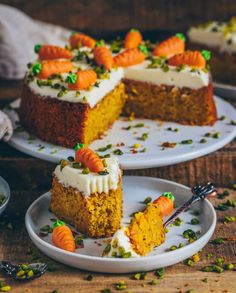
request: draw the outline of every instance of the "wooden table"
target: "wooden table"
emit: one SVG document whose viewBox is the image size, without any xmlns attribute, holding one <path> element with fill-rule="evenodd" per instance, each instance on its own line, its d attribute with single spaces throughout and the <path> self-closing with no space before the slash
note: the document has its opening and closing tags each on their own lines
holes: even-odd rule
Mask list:
<svg viewBox="0 0 236 293">
<path fill-rule="evenodd" d="M 12 193 L 12 198 L 6 213 L 8 218 L 0 217 L 0 259 L 6 259 L 16 262 L 24 262 L 38 259 L 47 261 L 50 265 L 51 272 L 49 272 L 41 278 L 28 283 L 11 282 L 0 273 L 0 280 L 5 279 L 12 287 L 12 292 L 21 293 L 52 292 L 57 289 L 60 293 L 89 292 L 100 292 L 105 288 L 110 288 L 112 292 L 116 292 L 115 284 L 123 280 L 128 287 L 123 292 L 143 293 L 148 292 L 189 292 L 190 288 L 199 293 L 208 292 L 236 292 L 235 271 L 226 271 L 220 274 L 202 272 L 201 268 L 215 261 L 216 257 L 222 256 L 226 263 L 236 263 L 236 243 L 235 239 L 236 227 L 235 223 L 223 224 L 224 216 L 232 216 L 236 211 L 231 207 L 226 211 L 217 211 L 218 217 L 217 228 L 213 238 L 222 237 L 226 239 L 225 244 L 219 245 L 208 244 L 200 253 L 200 261 L 195 263 L 191 267 L 181 263 L 166 269 L 164 279 L 158 279 L 152 271 L 148 273 L 145 280 L 133 280 L 133 274 L 125 275 L 98 274 L 93 273 L 93 281 L 86 281 L 87 273 L 58 264 L 42 255 L 32 244 L 24 228 L 24 213 L 31 202 L 41 194 L 50 188 L 52 171 L 55 165 L 20 153 L 4 143 L 0 143 L 0 175 L 4 177 L 10 185 Z M 213 181 L 221 192 L 236 183 L 236 140 L 222 149 L 210 155 L 188 162 L 166 167 L 141 170 L 125 171 L 125 175 L 137 175 L 159 177 L 176 181 L 191 186 L 197 182 Z M 6 82 L 0 81 L 0 107 L 19 95 L 20 82 Z M 229 189 L 231 195 L 223 199 L 215 199 L 211 201 L 216 205 L 230 199 L 236 200 L 236 191 Z M 157 285 L 149 285 L 152 279 L 157 280 Z M 214 255 L 210 258 L 206 256 L 210 253 Z M 11 229 L 11 222 L 14 228 Z"/>
</svg>

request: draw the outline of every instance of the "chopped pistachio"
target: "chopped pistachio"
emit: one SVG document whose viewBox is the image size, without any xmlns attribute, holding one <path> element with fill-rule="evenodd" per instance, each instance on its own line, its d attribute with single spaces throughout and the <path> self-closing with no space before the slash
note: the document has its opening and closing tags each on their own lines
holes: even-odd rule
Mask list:
<svg viewBox="0 0 236 293">
<path fill-rule="evenodd" d="M 226 270 L 230 270 L 234 269 L 234 264 L 230 263 L 231 264 L 226 264 L 225 267 Z"/>
<path fill-rule="evenodd" d="M 133 148 L 136 149 L 141 147 L 141 145 L 137 143 L 133 145 Z"/>
<path fill-rule="evenodd" d="M 193 142 L 193 140 L 191 139 L 187 139 L 189 140 L 184 140 L 179 143 L 181 144 L 192 144 Z"/>
<path fill-rule="evenodd" d="M 155 275 L 161 279 L 164 278 L 165 269 L 164 268 L 160 268 L 155 271 Z"/>
<path fill-rule="evenodd" d="M 93 275 L 92 274 L 88 274 L 85 279 L 88 281 L 92 281 L 93 279 Z"/>
<path fill-rule="evenodd" d="M 82 174 L 89 174 L 90 172 L 89 168 L 85 168 L 84 170 L 83 168 Z"/>
<path fill-rule="evenodd" d="M 146 278 L 147 273 L 146 272 L 140 272 L 142 273 L 137 273 L 132 277 L 136 280 L 145 280 Z"/>
<path fill-rule="evenodd" d="M 231 216 L 226 216 L 224 219 L 224 223 L 228 223 L 233 222 L 235 221 L 235 217 Z"/>
<path fill-rule="evenodd" d="M 216 265 L 210 265 L 202 267 L 202 271 L 205 272 L 214 272 L 221 273 L 225 270 L 221 267 Z"/>
<path fill-rule="evenodd" d="M 0 289 L 0 292 L 9 292 L 11 290 L 11 286 L 7 285 L 4 286 L 3 285 Z"/>
<path fill-rule="evenodd" d="M 212 244 L 217 245 L 224 244 L 225 242 L 224 238 L 219 237 L 217 238 L 216 238 L 209 242 Z"/>
<path fill-rule="evenodd" d="M 207 143 L 207 140 L 203 138 L 199 141 L 199 142 L 203 144 L 203 143 Z"/>
<path fill-rule="evenodd" d="M 212 137 L 216 139 L 220 138 L 221 137 L 221 133 L 219 132 L 217 132 L 213 134 Z"/>
<path fill-rule="evenodd" d="M 188 229 L 183 232 L 183 236 L 184 238 L 196 240 L 197 238 L 196 234 L 193 230 L 189 229 Z"/>
<path fill-rule="evenodd" d="M 232 125 L 236 125 L 236 120 L 231 120 L 230 123 Z"/>
<path fill-rule="evenodd" d="M 147 133 L 143 133 L 140 138 L 140 140 L 143 140 L 144 141 L 148 139 L 148 135 L 150 134 Z"/>
<path fill-rule="evenodd" d="M 223 191 L 222 193 L 218 193 L 218 197 L 219 199 L 223 199 L 227 196 L 229 196 L 229 194 L 230 194 L 228 190 Z"/>
<path fill-rule="evenodd" d="M 127 286 L 124 281 L 119 281 L 119 282 L 115 284 L 115 286 L 116 290 L 117 290 L 121 291 L 126 289 L 127 287 Z"/>
<path fill-rule="evenodd" d="M 146 197 L 144 201 L 143 202 L 144 204 L 148 204 L 152 202 L 152 198 L 150 197 Z"/>
<path fill-rule="evenodd" d="M 102 293 L 111 293 L 112 291 L 108 288 L 104 288 L 106 289 L 102 289 L 101 292 Z"/>
<path fill-rule="evenodd" d="M 217 120 L 224 121 L 226 118 L 226 116 L 224 115 L 218 118 L 220 119 Z"/>
<path fill-rule="evenodd" d="M 150 281 L 149 284 L 152 285 L 157 285 L 158 283 L 158 281 L 154 279 Z"/>
<path fill-rule="evenodd" d="M 194 225 L 196 225 L 200 223 L 199 219 L 195 218 L 192 218 L 191 220 L 191 224 Z"/>
<path fill-rule="evenodd" d="M 123 152 L 119 149 L 115 149 L 113 152 L 113 154 L 118 155 L 123 155 Z"/>
</svg>

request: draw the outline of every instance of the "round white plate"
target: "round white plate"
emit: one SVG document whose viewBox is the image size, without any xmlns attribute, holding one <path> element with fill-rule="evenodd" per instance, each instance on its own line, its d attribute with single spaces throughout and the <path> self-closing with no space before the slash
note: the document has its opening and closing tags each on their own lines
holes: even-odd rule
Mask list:
<svg viewBox="0 0 236 293">
<path fill-rule="evenodd" d="M 214 81 L 213 86 L 214 84 L 214 91 L 216 94 L 225 98 L 236 99 L 236 85 L 230 85 Z"/>
<path fill-rule="evenodd" d="M 101 257 L 102 252 L 106 245 L 106 239 L 95 240 L 90 238 L 84 239 L 84 248 L 77 249 L 75 253 L 68 252 L 60 249 L 52 245 L 51 240 L 51 235 L 42 238 L 38 236 L 40 228 L 47 224 L 52 225 L 50 219 L 56 217 L 48 211 L 50 200 L 50 191 L 36 200 L 28 209 L 25 220 L 27 230 L 32 241 L 43 253 L 56 260 L 67 265 L 86 270 L 99 272 L 112 273 L 128 273 L 138 271 L 146 271 L 175 264 L 193 255 L 203 248 L 208 242 L 214 231 L 216 223 L 216 215 L 213 207 L 209 201 L 205 200 L 192 206 L 192 208 L 186 212 L 181 214 L 180 217 L 183 221 L 182 225 L 169 227 L 169 231 L 166 235 L 166 239 L 165 243 L 155 249 L 146 257 L 124 259 Z M 145 205 L 141 202 L 148 196 L 151 196 L 153 200 L 166 191 L 173 192 L 176 198 L 176 204 L 181 206 L 191 195 L 191 190 L 187 187 L 170 181 L 148 177 L 128 176 L 123 176 L 124 213 L 123 223 L 129 222 L 129 215 L 143 209 Z M 182 233 L 189 228 L 195 231 L 200 231 L 200 235 L 196 241 L 190 244 L 183 238 Z M 168 251 L 168 248 L 173 245 L 179 245 L 181 242 L 185 246 L 174 251 Z M 199 218 L 201 224 L 195 225 L 191 225 L 190 220 L 195 217 Z M 193 215 L 194 210 L 200 210 L 200 216 Z"/>
<path fill-rule="evenodd" d="M 90 146 L 94 151 L 111 143 L 113 148 L 105 152 L 99 152 L 101 156 L 112 152 L 117 149 L 122 150 L 123 155 L 118 156 L 122 169 L 138 169 L 165 166 L 187 161 L 210 153 L 222 147 L 231 141 L 236 136 L 236 126 L 230 124 L 230 120 L 236 120 L 236 110 L 227 102 L 217 97 L 215 99 L 217 105 L 218 117 L 225 116 L 225 121 L 217 121 L 213 127 L 207 126 L 202 127 L 196 126 L 187 126 L 176 123 L 168 122 L 158 122 L 153 120 L 137 119 L 131 122 L 126 119 L 122 118 L 115 122 L 113 126 L 104 138 L 93 142 Z M 19 126 L 19 119 L 15 110 L 6 110 L 13 122 L 15 129 L 14 134 L 9 143 L 18 150 L 41 159 L 57 163 L 61 160 L 74 155 L 74 150 L 53 145 L 45 142 L 30 135 Z M 208 131 L 212 134 L 219 132 L 221 136 L 217 139 L 212 137 L 206 138 L 207 143 L 200 143 L 200 141 Z M 163 148 L 162 145 L 165 142 L 177 143 L 174 148 Z M 134 127 L 129 130 L 123 129 L 132 125 L 134 126 L 140 123 L 144 123 L 144 127 Z M 194 140 L 192 144 L 180 144 L 181 141 L 190 139 Z M 136 153 L 133 153 L 132 145 L 141 144 Z M 148 138 L 144 141 L 139 139 L 143 133 L 148 133 Z M 173 130 L 178 128 L 178 132 L 167 130 L 170 126 Z M 146 147 L 146 152 L 141 151 Z M 16 107 L 15 103 L 12 107 Z"/>
</svg>

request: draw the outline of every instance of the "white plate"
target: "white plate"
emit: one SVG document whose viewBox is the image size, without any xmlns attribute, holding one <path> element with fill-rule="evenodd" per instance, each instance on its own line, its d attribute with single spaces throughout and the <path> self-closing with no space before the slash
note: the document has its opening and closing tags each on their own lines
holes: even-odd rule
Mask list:
<svg viewBox="0 0 236 293">
<path fill-rule="evenodd" d="M 167 233 L 165 243 L 155 249 L 146 257 L 124 259 L 100 257 L 105 246 L 105 239 L 95 240 L 90 238 L 84 240 L 84 249 L 77 249 L 76 253 L 67 252 L 56 247 L 51 244 L 51 235 L 41 238 L 38 235 L 40 227 L 47 224 L 51 224 L 50 219 L 56 216 L 48 211 L 50 200 L 50 193 L 48 192 L 36 200 L 28 209 L 25 220 L 27 230 L 32 241 L 43 253 L 56 260 L 67 265 L 86 270 L 99 272 L 112 273 L 128 273 L 138 271 L 146 271 L 175 264 L 193 255 L 203 248 L 208 242 L 214 231 L 216 223 L 216 214 L 213 207 L 209 201 L 205 200 L 193 205 L 192 209 L 180 215 L 184 222 L 180 227 L 169 227 L 169 232 Z M 167 191 L 173 192 L 176 198 L 176 204 L 179 205 L 183 204 L 187 198 L 191 196 L 191 190 L 187 187 L 170 181 L 148 177 L 128 176 L 124 176 L 123 181 L 124 213 L 123 223 L 128 223 L 130 214 L 144 208 L 144 204 L 140 203 L 149 195 L 154 199 L 164 192 Z M 182 232 L 188 229 L 201 232 L 199 238 L 194 242 L 190 244 L 182 237 Z M 199 217 L 200 221 L 200 225 L 191 225 L 189 222 L 194 216 L 192 211 L 198 208 L 201 212 Z M 179 244 L 182 243 L 186 246 L 175 251 L 167 251 L 170 246 Z"/>
<path fill-rule="evenodd" d="M 236 85 L 230 85 L 214 81 L 213 86 L 214 84 L 214 91 L 216 94 L 225 98 L 236 99 Z"/>
<path fill-rule="evenodd" d="M 230 124 L 230 120 L 236 120 L 236 110 L 227 102 L 217 97 L 215 99 L 217 106 L 218 116 L 226 115 L 225 121 L 217 121 L 213 127 L 207 126 L 202 127 L 196 126 L 187 126 L 169 122 L 165 122 L 161 123 L 153 120 L 135 119 L 132 123 L 122 118 L 115 122 L 113 126 L 108 132 L 107 136 L 102 139 L 94 141 L 90 146 L 92 149 L 96 150 L 109 144 L 113 144 L 113 150 L 118 148 L 122 150 L 124 155 L 118 156 L 122 169 L 138 169 L 156 167 L 170 165 L 190 160 L 210 153 L 222 147 L 231 141 L 236 136 L 236 127 Z M 32 156 L 45 160 L 57 163 L 62 159 L 75 155 L 73 150 L 53 145 L 45 142 L 39 139 L 33 138 L 26 131 L 20 132 L 15 131 L 13 136 L 10 141 L 10 144 L 17 149 Z M 201 144 L 199 142 L 207 132 L 215 133 L 220 131 L 221 135 L 220 139 L 207 138 L 207 143 Z M 134 155 L 131 151 L 131 147 L 138 142 L 141 146 L 139 150 L 145 148 L 148 150 L 144 153 L 139 152 Z M 18 116 L 14 110 L 12 111 L 6 110 L 14 124 L 19 120 Z M 177 143 L 176 147 L 163 149 L 161 144 L 165 142 L 173 142 Z M 141 128 L 134 128 L 127 130 L 121 129 L 130 125 L 134 125 L 143 122 L 145 126 Z M 148 139 L 144 142 L 138 138 L 144 133 L 149 133 Z M 179 144 L 182 140 L 193 139 L 193 144 Z M 167 127 L 178 128 L 179 132 L 167 131 Z M 115 146 L 121 143 L 125 143 L 125 146 L 117 147 Z M 108 152 L 102 152 L 99 154 L 103 155 Z"/>
</svg>

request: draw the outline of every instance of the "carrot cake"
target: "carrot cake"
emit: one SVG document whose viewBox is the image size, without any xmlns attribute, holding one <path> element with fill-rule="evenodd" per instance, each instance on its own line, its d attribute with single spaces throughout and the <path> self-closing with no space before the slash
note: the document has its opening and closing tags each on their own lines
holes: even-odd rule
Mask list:
<svg viewBox="0 0 236 293">
<path fill-rule="evenodd" d="M 165 230 L 163 224 L 163 217 L 168 216 L 173 212 L 174 208 L 174 197 L 172 193 L 166 192 L 147 206 L 144 211 L 135 213 L 131 220 L 129 225 L 124 226 L 115 233 L 109 243 L 104 250 L 103 256 L 108 257 L 122 258 L 137 257 L 144 256 L 151 252 L 153 248 L 162 244 L 165 240 Z"/>
<path fill-rule="evenodd" d="M 60 219 L 65 221 L 70 224 L 74 225 L 77 230 L 91 237 L 97 238 L 104 237 L 110 237 L 120 228 L 122 215 L 122 175 L 116 158 L 109 158 L 102 160 L 93 152 L 88 148 L 78 145 L 77 150 L 75 154 L 75 158 L 69 156 L 68 160 L 62 160 L 60 164 L 56 168 L 54 172 L 51 193 L 51 202 L 50 207 L 53 213 Z"/>
<path fill-rule="evenodd" d="M 188 32 L 189 42 L 190 47 L 193 48 L 198 49 L 203 46 L 206 48 L 210 49 L 213 53 L 212 59 L 210 60 L 210 64 L 213 76 L 214 79 L 225 83 L 232 84 L 236 85 L 236 63 L 235 59 L 236 47 L 236 18 L 234 17 L 227 22 L 223 22 L 211 21 L 200 25 L 196 27 L 191 27 Z"/>
<path fill-rule="evenodd" d="M 177 122 L 190 125 L 213 125 L 217 118 L 216 110 L 213 98 L 212 80 L 206 61 L 211 55 L 206 51 L 185 51 L 185 39 L 182 34 L 178 34 L 158 44 L 153 50 L 146 46 L 147 42 L 143 41 L 141 33 L 136 30 L 131 30 L 120 47 L 99 42 L 83 34 L 76 33 L 71 36 L 69 45 L 64 48 L 48 45 L 34 46 L 39 58 L 34 64 L 29 64 L 29 69 L 26 75 L 21 99 L 20 114 L 22 125 L 29 131 L 45 141 L 72 148 L 78 142 L 88 144 L 102 135 L 117 119 L 122 111 L 125 116 L 134 115 L 141 118 L 158 119 Z"/>
</svg>

